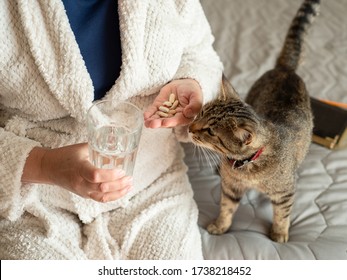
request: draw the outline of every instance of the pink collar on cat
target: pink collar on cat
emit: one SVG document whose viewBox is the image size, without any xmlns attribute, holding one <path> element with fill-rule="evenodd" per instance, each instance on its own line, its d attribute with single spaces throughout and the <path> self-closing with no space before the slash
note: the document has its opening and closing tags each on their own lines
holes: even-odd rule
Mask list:
<svg viewBox="0 0 347 280">
<path fill-rule="evenodd" d="M 264 148 L 265 147 L 262 147 L 254 154 L 249 158 L 242 160 L 237 160 L 230 158 L 228 158 L 229 162 L 234 170 L 235 169 L 241 168 L 247 164 L 254 162 L 261 154 L 263 152 Z"/>
</svg>

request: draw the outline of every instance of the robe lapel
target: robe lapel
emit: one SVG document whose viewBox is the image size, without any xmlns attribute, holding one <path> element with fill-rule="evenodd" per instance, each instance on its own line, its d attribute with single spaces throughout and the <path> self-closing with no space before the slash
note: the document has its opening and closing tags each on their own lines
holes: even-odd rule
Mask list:
<svg viewBox="0 0 347 280">
<path fill-rule="evenodd" d="M 94 91 L 91 79 L 85 65 L 75 38 L 68 21 L 63 4 L 60 0 L 39 1 L 23 0 L 18 0 L 18 8 L 21 15 L 21 19 L 31 52 L 39 70 L 45 81 L 48 85 L 52 93 L 60 103 L 69 113 L 73 117 L 80 121 L 84 121 L 87 110 L 91 106 L 94 96 Z"/>
<path fill-rule="evenodd" d="M 149 90 L 154 91 L 151 85 L 153 81 L 150 81 L 148 73 L 153 70 L 148 67 L 147 57 L 146 40 L 148 36 L 148 32 L 146 24 L 147 16 L 147 11 L 149 3 L 147 0 L 136 1 L 130 0 L 124 0 L 118 2 L 118 8 L 122 50 L 122 66 L 120 75 L 115 84 L 105 98 L 109 98 L 117 100 L 123 100 L 131 98 L 138 95 L 147 94 Z"/>
</svg>

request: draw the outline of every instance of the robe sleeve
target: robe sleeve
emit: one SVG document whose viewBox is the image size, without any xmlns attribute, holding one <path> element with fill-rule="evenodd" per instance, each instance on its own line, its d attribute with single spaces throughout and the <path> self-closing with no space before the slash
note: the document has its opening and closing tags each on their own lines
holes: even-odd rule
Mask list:
<svg viewBox="0 0 347 280">
<path fill-rule="evenodd" d="M 6 131 L 4 128 L 0 128 L 0 204 L 0 216 L 10 220 L 15 220 L 21 216 L 27 203 L 30 199 L 31 193 L 35 191 L 31 186 L 22 184 L 21 179 L 26 160 L 31 150 L 35 147 L 41 144 L 27 138 L 18 136 L 11 132 Z"/>
<path fill-rule="evenodd" d="M 175 75 L 174 79 L 189 78 L 195 79 L 201 86 L 205 103 L 213 99 L 219 91 L 222 77 L 223 66 L 218 55 L 213 47 L 214 38 L 209 24 L 199 1 L 195 0 L 187 1 L 183 11 L 181 12 L 184 22 L 186 22 L 185 27 L 182 31 L 184 34 L 184 39 L 186 43 L 179 68 Z"/>
</svg>

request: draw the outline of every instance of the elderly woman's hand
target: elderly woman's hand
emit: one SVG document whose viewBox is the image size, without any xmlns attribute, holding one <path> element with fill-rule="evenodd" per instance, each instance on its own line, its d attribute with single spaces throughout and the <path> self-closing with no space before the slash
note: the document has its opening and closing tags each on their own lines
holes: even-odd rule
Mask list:
<svg viewBox="0 0 347 280">
<path fill-rule="evenodd" d="M 25 165 L 22 177 L 22 182 L 27 183 L 42 183 L 56 185 L 64 188 L 84 198 L 90 198 L 100 202 L 106 202 L 115 200 L 122 197 L 132 189 L 132 178 L 125 175 L 124 170 L 110 169 L 100 169 L 93 166 L 89 161 L 88 144 L 84 143 L 53 149 L 34 148 L 29 155 Z"/>
<path fill-rule="evenodd" d="M 149 106 L 147 110 L 144 114 L 145 126 L 150 128 L 169 127 L 173 127 L 187 125 L 192 121 L 202 108 L 202 91 L 199 85 L 195 80 L 191 79 L 181 79 L 179 80 L 175 80 L 169 83 L 162 88 L 151 106 Z M 157 113 L 159 107 L 163 105 L 164 102 L 168 100 L 171 93 L 174 93 L 179 103 L 178 107 L 176 109 L 176 113 L 171 117 L 160 117 Z"/>
</svg>

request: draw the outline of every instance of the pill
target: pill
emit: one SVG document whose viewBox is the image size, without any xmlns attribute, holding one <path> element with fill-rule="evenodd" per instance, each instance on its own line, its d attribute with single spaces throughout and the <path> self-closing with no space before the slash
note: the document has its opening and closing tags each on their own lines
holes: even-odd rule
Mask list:
<svg viewBox="0 0 347 280">
<path fill-rule="evenodd" d="M 170 108 L 173 104 L 169 101 L 166 101 L 162 104 L 165 106 Z"/>
<path fill-rule="evenodd" d="M 160 105 L 157 112 L 157 116 L 158 115 L 161 117 L 167 118 L 168 117 L 172 117 L 177 113 L 176 109 L 178 106 L 180 101 L 176 100 L 176 95 L 173 93 L 172 92 L 169 96 L 169 100 L 163 102 L 161 107 Z"/>
<path fill-rule="evenodd" d="M 160 106 L 159 109 L 161 111 L 167 113 L 171 110 L 170 109 L 164 106 Z"/>
<path fill-rule="evenodd" d="M 157 111 L 157 114 L 161 117 L 165 117 L 165 118 L 169 116 L 170 115 L 166 113 L 161 111 Z"/>
<path fill-rule="evenodd" d="M 175 100 L 170 108 L 171 109 L 173 110 L 177 108 L 179 101 L 177 100 Z"/>
<path fill-rule="evenodd" d="M 174 103 L 174 102 L 176 98 L 176 97 L 174 93 L 171 93 L 169 97 L 169 102 Z"/>
</svg>

